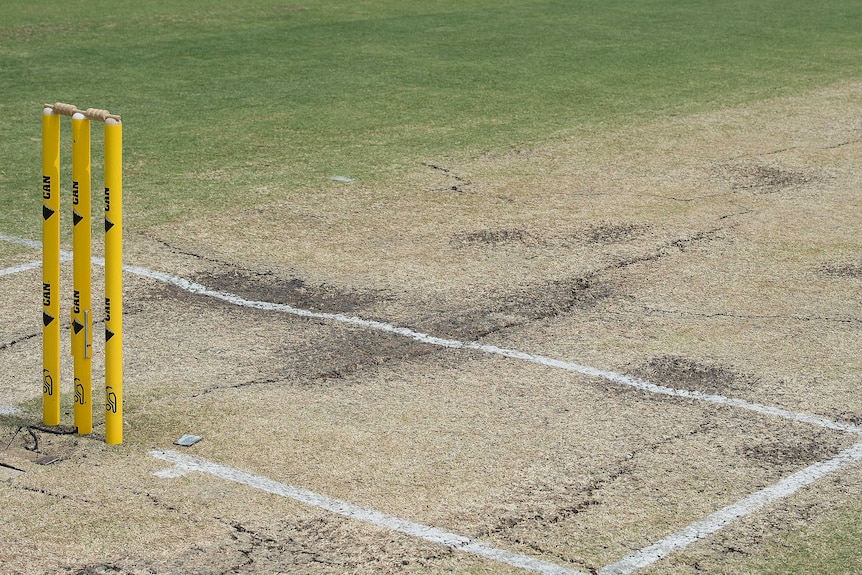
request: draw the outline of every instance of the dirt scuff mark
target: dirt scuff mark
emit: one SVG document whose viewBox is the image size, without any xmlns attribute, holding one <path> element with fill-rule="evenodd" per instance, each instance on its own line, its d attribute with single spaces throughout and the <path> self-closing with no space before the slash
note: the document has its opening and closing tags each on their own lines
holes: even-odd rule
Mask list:
<svg viewBox="0 0 862 575">
<path fill-rule="evenodd" d="M 754 439 L 748 444 L 738 450 L 739 454 L 768 467 L 782 469 L 785 473 L 793 469 L 803 467 L 828 458 L 838 447 L 834 433 L 824 430 L 816 430 L 810 429 L 790 439 L 784 438 L 779 439 L 759 437 Z"/>
<path fill-rule="evenodd" d="M 344 329 L 337 329 L 322 339 L 317 339 L 282 348 L 276 352 L 268 370 L 264 371 L 257 377 L 240 381 L 227 381 L 215 383 L 190 396 L 194 398 L 219 391 L 244 389 L 254 387 L 260 388 L 290 386 L 306 387 L 339 386 L 351 385 L 351 376 L 364 370 L 372 370 L 392 361 L 403 361 L 437 352 L 439 347 L 422 344 L 395 334 Z"/>
<path fill-rule="evenodd" d="M 748 191 L 755 194 L 770 194 L 803 187 L 819 181 L 821 177 L 813 172 L 770 165 L 752 164 L 754 165 L 722 165 L 715 168 L 714 172 L 716 178 L 727 183 L 732 190 L 739 192 Z"/>
<path fill-rule="evenodd" d="M 469 247 L 487 247 L 491 248 L 517 245 L 533 248 L 565 248 L 578 245 L 599 246 L 626 243 L 640 238 L 649 230 L 649 226 L 630 222 L 612 222 L 608 221 L 584 226 L 570 231 L 554 234 L 519 227 L 489 228 L 459 232 L 452 235 L 451 242 L 456 248 Z"/>
<path fill-rule="evenodd" d="M 236 269 L 223 273 L 210 272 L 199 274 L 193 280 L 213 289 L 234 294 L 249 300 L 283 304 L 302 309 L 335 313 L 351 313 L 374 304 L 391 299 L 391 296 L 379 290 L 354 290 L 324 283 L 311 283 L 299 277 L 283 278 L 269 271 L 256 271 L 245 269 Z"/>
<path fill-rule="evenodd" d="M 535 246 L 543 243 L 542 240 L 527 230 L 518 228 L 505 228 L 501 229 L 484 229 L 468 232 L 460 232 L 453 235 L 452 240 L 453 244 L 457 246 L 487 246 L 494 247 L 503 245 L 518 244 L 530 246 Z"/>
<path fill-rule="evenodd" d="M 839 278 L 862 279 L 862 261 L 858 262 L 835 262 L 822 265 L 819 269 L 819 273 L 828 277 Z"/>
<path fill-rule="evenodd" d="M 713 365 L 674 355 L 667 355 L 652 358 L 645 363 L 634 367 L 629 371 L 632 375 L 660 385 L 664 385 L 672 388 L 699 391 L 705 393 L 714 393 L 725 394 L 744 391 L 757 386 L 760 381 L 757 377 L 723 365 Z"/>
<path fill-rule="evenodd" d="M 565 239 L 570 242 L 575 243 L 583 243 L 591 245 L 608 245 L 629 242 L 637 239 L 643 235 L 649 230 L 649 226 L 627 222 L 604 222 L 599 224 L 587 226 L 583 229 L 568 235 Z"/>
</svg>

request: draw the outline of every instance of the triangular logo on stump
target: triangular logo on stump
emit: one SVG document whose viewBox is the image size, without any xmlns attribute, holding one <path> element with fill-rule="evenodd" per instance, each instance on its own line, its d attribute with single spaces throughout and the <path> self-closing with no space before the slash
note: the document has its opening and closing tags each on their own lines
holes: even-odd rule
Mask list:
<svg viewBox="0 0 862 575">
<path fill-rule="evenodd" d="M 74 334 L 78 334 L 83 328 L 84 326 L 85 325 L 81 324 L 77 319 L 72 322 L 71 326 L 74 332 Z"/>
<path fill-rule="evenodd" d="M 45 312 L 43 312 L 43 322 L 44 326 L 48 326 L 49 325 L 53 322 L 55 318 L 49 314 Z"/>
<path fill-rule="evenodd" d="M 47 220 L 56 213 L 54 210 L 47 206 L 43 205 L 43 220 Z"/>
<path fill-rule="evenodd" d="M 73 225 L 77 225 L 82 219 L 83 221 L 83 216 L 82 216 L 76 212 L 78 211 L 73 210 Z"/>
<path fill-rule="evenodd" d="M 105 341 L 107 342 L 116 334 L 106 327 L 105 330 Z"/>
<path fill-rule="evenodd" d="M 106 217 L 105 220 L 105 232 L 108 232 L 114 225 L 114 223 L 109 220 Z"/>
</svg>

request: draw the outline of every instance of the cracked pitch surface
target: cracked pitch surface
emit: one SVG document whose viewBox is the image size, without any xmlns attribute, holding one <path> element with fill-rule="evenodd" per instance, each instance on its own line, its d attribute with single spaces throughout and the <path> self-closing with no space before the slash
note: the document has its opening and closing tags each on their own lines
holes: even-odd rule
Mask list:
<svg viewBox="0 0 862 575">
<path fill-rule="evenodd" d="M 55 466 L 32 467 L 0 490 L 9 518 L 0 528 L 0 539 L 13 543 L 6 560 L 24 572 L 100 573 L 118 569 L 172 573 L 252 572 L 256 563 L 290 572 L 507 572 L 498 565 L 343 520 L 211 478 L 156 479 L 149 474 L 161 466 L 143 454 L 189 431 L 205 436 L 196 453 L 293 484 L 487 540 L 505 548 L 588 570 L 602 565 L 844 446 L 847 436 L 711 406 L 694 405 L 506 360 L 441 350 L 353 328 L 230 307 L 136 279 L 129 284 L 133 313 L 127 321 L 128 443 L 116 451 L 70 436 L 43 440 L 44 450 L 65 455 Z M 859 283 L 860 144 L 859 85 L 534 149 L 446 165 L 429 160 L 410 179 L 373 191 L 358 182 L 216 217 L 126 234 L 129 258 L 138 264 L 204 281 L 248 297 L 308 303 L 451 337 L 474 339 L 650 377 L 852 422 L 862 417 L 858 385 L 862 290 Z M 752 517 L 656 567 L 662 573 L 735 570 L 767 540 L 808 519 L 848 504 L 859 479 L 850 472 L 775 505 L 768 517 Z M 25 400 L 28 376 L 37 360 L 38 309 L 31 324 L 18 326 L 0 359 Z M 37 527 L 70 516 L 48 537 Z M 11 289 L 24 289 L 22 277 L 0 279 Z M 439 193 L 469 182 L 467 193 Z M 40 541 L 40 557 L 27 553 L 32 541 Z"/>
</svg>

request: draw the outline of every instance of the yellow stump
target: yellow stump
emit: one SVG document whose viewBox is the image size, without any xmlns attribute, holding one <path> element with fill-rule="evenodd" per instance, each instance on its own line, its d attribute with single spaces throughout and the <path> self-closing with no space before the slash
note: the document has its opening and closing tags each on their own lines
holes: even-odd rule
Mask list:
<svg viewBox="0 0 862 575">
<path fill-rule="evenodd" d="M 71 332 L 72 354 L 74 358 L 74 423 L 80 435 L 92 433 L 92 337 L 91 290 L 91 227 L 90 122 L 82 113 L 75 113 L 72 117 L 72 184 L 73 224 L 73 304 L 71 316 Z"/>
<path fill-rule="evenodd" d="M 123 417 L 122 298 L 122 126 L 119 121 L 109 118 L 105 122 L 104 134 L 105 158 L 105 302 L 105 390 L 106 442 L 110 444 L 122 444 L 123 434 Z"/>
<path fill-rule="evenodd" d="M 55 114 L 51 108 L 44 108 L 42 118 L 42 239 L 43 249 L 42 272 L 43 324 L 43 424 L 53 426 L 60 424 L 60 309 L 59 295 L 60 273 L 60 196 L 59 192 L 60 154 L 60 114 Z"/>
</svg>

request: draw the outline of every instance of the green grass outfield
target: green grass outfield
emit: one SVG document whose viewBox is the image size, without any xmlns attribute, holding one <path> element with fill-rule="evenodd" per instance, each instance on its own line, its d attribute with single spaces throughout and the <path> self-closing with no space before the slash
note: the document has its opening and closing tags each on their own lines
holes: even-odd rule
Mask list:
<svg viewBox="0 0 862 575">
<path fill-rule="evenodd" d="M 39 121 L 42 102 L 66 101 L 81 106 L 106 108 L 125 117 L 126 223 L 131 230 L 191 217 L 222 208 L 262 204 L 330 185 L 329 176 L 345 175 L 374 184 L 415 169 L 421 161 L 463 157 L 529 146 L 572 136 L 805 91 L 862 76 L 862 3 L 858 0 L 570 0 L 445 0 L 420 2 L 411 0 L 221 0 L 112 2 L 104 0 L 78 2 L 33 0 L 4 3 L 0 24 L 0 233 L 39 238 Z M 785 534 L 771 543 L 777 551 L 745 567 L 756 573 L 849 573 L 858 568 L 860 507 L 810 526 L 800 535 Z M 69 148 L 68 121 L 64 125 L 64 148 Z"/>
<path fill-rule="evenodd" d="M 421 162 L 519 147 L 577 133 L 645 121 L 650 118 L 708 110 L 782 94 L 790 94 L 862 75 L 862 4 L 854 0 L 739 0 L 723 2 L 666 0 L 541 1 L 469 0 L 424 2 L 396 0 L 327 0 L 293 4 L 279 0 L 210 1 L 66 2 L 36 0 L 5 4 L 0 25 L 0 108 L 4 117 L 0 148 L 0 230 L 38 237 L 38 144 L 40 103 L 60 100 L 86 107 L 103 107 L 125 116 L 128 223 L 134 227 L 187 217 L 189 213 L 281 198 L 329 183 L 328 176 L 345 175 L 372 182 L 415 167 Z"/>
</svg>

